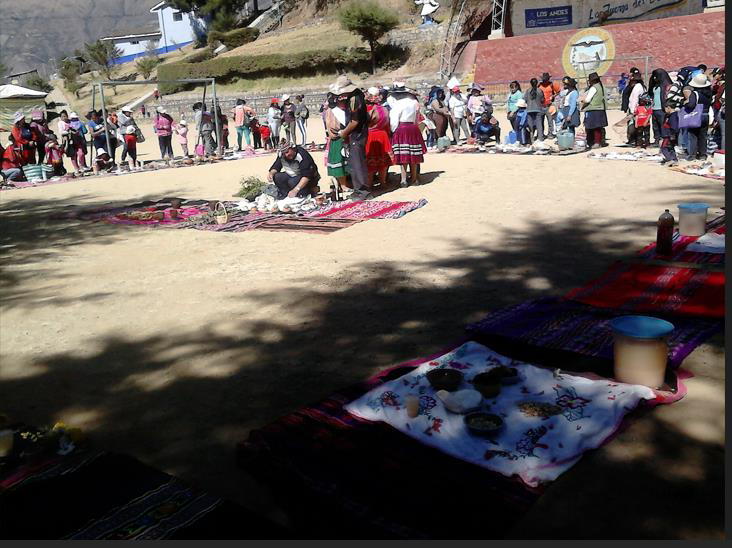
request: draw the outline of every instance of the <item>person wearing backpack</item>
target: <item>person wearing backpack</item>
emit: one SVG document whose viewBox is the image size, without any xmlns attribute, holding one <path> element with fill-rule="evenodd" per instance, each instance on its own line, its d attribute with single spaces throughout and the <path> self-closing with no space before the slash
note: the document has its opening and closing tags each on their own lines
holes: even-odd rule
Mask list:
<svg viewBox="0 0 732 548">
<path fill-rule="evenodd" d="M 295 98 L 295 107 L 296 127 L 302 136 L 303 141 L 302 144 L 305 145 L 307 140 L 307 120 L 309 117 L 309 110 L 305 104 L 303 95 L 297 95 Z"/>
<path fill-rule="evenodd" d="M 699 159 L 703 161 L 707 159 L 707 134 L 710 120 L 709 117 L 709 112 L 713 99 L 711 91 L 711 83 L 704 73 L 700 73 L 693 77 L 689 84 L 692 89 L 687 95 L 685 92 L 686 102 L 681 110 L 687 114 L 693 112 L 700 104 L 701 108 L 701 119 L 698 127 L 688 127 L 688 153 L 687 160 L 692 161 Z"/>
</svg>

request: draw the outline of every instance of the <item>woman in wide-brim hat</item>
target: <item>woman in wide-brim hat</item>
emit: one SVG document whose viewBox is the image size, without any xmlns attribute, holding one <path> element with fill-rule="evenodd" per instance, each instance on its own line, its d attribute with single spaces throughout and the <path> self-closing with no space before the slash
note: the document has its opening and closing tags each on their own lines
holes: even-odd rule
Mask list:
<svg viewBox="0 0 732 548">
<path fill-rule="evenodd" d="M 348 151 L 343 139 L 338 133 L 346 127 L 346 109 L 348 108 L 347 101 L 343 96 L 339 97 L 339 90 L 337 86 L 334 86 L 333 91 L 334 99 L 333 106 L 328 108 L 324 111 L 327 142 L 327 174 L 336 179 L 340 187 L 341 191 L 347 191 L 347 185 L 346 180 L 349 173 L 348 161 L 346 156 Z"/>
<path fill-rule="evenodd" d="M 419 178 L 417 165 L 424 161 L 424 155 L 427 151 L 425 143 L 417 124 L 420 106 L 416 98 L 416 92 L 400 83 L 392 88 L 392 95 L 394 99 L 390 113 L 390 126 L 392 133 L 391 143 L 395 161 L 401 168 L 401 186 L 405 187 L 419 182 Z M 410 166 L 410 178 L 407 182 L 407 166 Z"/>
<path fill-rule="evenodd" d="M 602 146 L 606 146 L 605 139 L 605 132 L 604 128 L 608 125 L 606 110 L 606 101 L 604 89 L 599 76 L 595 71 L 588 76 L 588 87 L 583 101 L 582 109 L 585 113 L 584 124 L 587 136 L 587 148 L 598 148 Z"/>
<path fill-rule="evenodd" d="M 368 170 L 369 182 L 373 180 L 374 174 L 378 174 L 380 184 L 385 186 L 387 179 L 389 166 L 394 164 L 394 156 L 390 140 L 390 122 L 389 113 L 385 107 L 381 105 L 381 96 L 378 88 L 372 87 L 367 90 L 366 96 L 367 108 L 369 115 L 369 121 L 368 136 L 366 144 L 366 161 Z"/>
</svg>

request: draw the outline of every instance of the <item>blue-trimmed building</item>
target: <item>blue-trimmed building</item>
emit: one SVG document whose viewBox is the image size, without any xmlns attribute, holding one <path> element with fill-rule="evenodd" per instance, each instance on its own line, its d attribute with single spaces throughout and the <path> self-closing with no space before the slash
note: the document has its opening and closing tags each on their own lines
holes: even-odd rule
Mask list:
<svg viewBox="0 0 732 548">
<path fill-rule="evenodd" d="M 165 1 L 154 2 L 149 11 L 157 15 L 157 24 L 152 23 L 146 27 L 122 32 L 118 32 L 113 35 L 102 37 L 101 41 L 111 41 L 122 50 L 122 55 L 116 60 L 117 64 L 125 63 L 145 55 L 151 48 L 156 53 L 161 54 L 176 50 L 193 42 L 199 36 L 206 35 L 206 22 L 193 14 L 180 11 Z"/>
</svg>

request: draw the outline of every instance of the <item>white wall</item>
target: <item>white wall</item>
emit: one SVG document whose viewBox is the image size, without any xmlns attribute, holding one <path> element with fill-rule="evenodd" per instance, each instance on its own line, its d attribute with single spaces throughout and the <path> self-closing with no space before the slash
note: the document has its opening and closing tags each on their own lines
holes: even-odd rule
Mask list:
<svg viewBox="0 0 732 548">
<path fill-rule="evenodd" d="M 149 42 L 152 42 L 155 48 L 159 47 L 158 44 L 158 40 L 140 40 L 138 44 L 134 44 L 130 42 L 126 41 L 122 42 L 115 42 L 115 45 L 123 51 L 121 57 L 138 54 L 146 52 Z"/>
<path fill-rule="evenodd" d="M 159 30 L 163 33 L 163 37 L 160 43 L 160 47 L 171 46 L 175 43 L 179 44 L 193 41 L 196 38 L 191 20 L 196 18 L 192 14 L 182 13 L 182 17 L 180 21 L 175 21 L 173 17 L 178 10 L 167 5 L 166 7 L 157 11 L 159 26 Z"/>
</svg>

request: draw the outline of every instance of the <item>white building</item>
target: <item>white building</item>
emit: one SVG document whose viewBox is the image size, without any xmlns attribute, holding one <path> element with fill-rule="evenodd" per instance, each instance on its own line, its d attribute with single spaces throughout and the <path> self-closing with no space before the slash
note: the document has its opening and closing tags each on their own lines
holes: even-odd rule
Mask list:
<svg viewBox="0 0 732 548">
<path fill-rule="evenodd" d="M 192 43 L 198 35 L 203 35 L 206 31 L 206 22 L 191 13 L 183 12 L 175 8 L 165 1 L 158 1 L 150 8 L 150 12 L 157 15 L 157 24 L 153 23 L 143 28 L 121 32 L 101 38 L 102 41 L 111 41 L 122 50 L 122 55 L 116 60 L 117 64 L 128 62 L 144 55 L 151 50 L 158 54 L 170 52 Z"/>
</svg>

